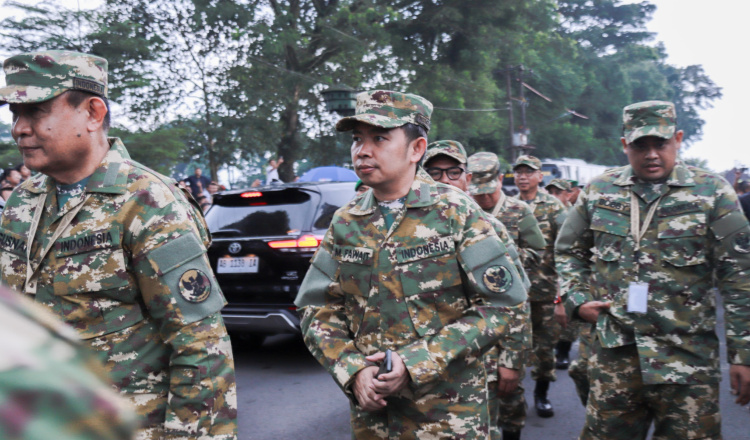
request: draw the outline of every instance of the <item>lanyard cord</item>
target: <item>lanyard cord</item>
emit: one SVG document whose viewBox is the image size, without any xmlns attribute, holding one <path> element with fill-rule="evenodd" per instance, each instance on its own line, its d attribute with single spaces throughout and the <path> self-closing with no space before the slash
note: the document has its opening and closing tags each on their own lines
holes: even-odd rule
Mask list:
<svg viewBox="0 0 750 440">
<path fill-rule="evenodd" d="M 648 229 L 657 208 L 664 195 L 661 196 L 650 206 L 645 219 L 642 225 L 640 223 L 640 208 L 638 198 L 631 188 L 631 233 L 634 241 L 635 261 L 635 271 L 636 281 L 639 281 L 639 260 L 640 242 Z"/>
</svg>

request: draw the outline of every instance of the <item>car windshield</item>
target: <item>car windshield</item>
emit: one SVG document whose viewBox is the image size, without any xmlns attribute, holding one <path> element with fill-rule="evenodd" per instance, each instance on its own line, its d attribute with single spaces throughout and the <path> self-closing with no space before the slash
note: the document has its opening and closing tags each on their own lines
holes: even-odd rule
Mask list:
<svg viewBox="0 0 750 440">
<path fill-rule="evenodd" d="M 238 235 L 255 237 L 266 236 L 294 235 L 304 228 L 306 219 L 309 221 L 311 207 L 311 198 L 309 194 L 298 190 L 285 190 L 266 192 L 247 192 L 223 197 L 219 203 L 214 205 L 206 216 L 206 221 L 212 234 L 217 236 L 228 235 Z"/>
</svg>

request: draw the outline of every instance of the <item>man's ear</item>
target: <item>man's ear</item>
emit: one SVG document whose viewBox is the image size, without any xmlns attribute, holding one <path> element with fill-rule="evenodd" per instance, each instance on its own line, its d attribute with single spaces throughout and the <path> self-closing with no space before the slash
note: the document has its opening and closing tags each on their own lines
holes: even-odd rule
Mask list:
<svg viewBox="0 0 750 440">
<path fill-rule="evenodd" d="M 627 154 L 627 151 L 628 143 L 627 143 L 625 138 L 623 137 L 621 137 L 621 142 L 623 146 L 623 153 Z"/>
<path fill-rule="evenodd" d="M 410 154 L 410 163 L 418 163 L 423 157 L 427 147 L 427 141 L 424 137 L 420 137 L 410 142 L 409 148 L 411 149 Z"/>
<path fill-rule="evenodd" d="M 106 105 L 102 99 L 96 96 L 93 96 L 88 98 L 83 104 L 88 112 L 88 121 L 87 128 L 89 132 L 94 132 L 100 129 L 103 125 L 105 117 L 108 111 Z"/>
</svg>

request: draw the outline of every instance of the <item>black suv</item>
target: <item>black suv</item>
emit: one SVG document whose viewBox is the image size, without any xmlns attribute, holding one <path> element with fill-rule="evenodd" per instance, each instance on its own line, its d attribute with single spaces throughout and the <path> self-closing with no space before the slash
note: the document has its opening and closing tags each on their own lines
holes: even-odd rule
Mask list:
<svg viewBox="0 0 750 440">
<path fill-rule="evenodd" d="M 214 195 L 213 205 L 205 216 L 214 241 L 208 251 L 210 262 L 228 302 L 222 313 L 228 329 L 253 344 L 261 344 L 266 335 L 299 332 L 299 319 L 293 302 L 309 266 L 311 258 L 323 237 L 336 210 L 350 201 L 355 195 L 354 182 L 308 182 L 285 184 L 222 192 Z"/>
</svg>

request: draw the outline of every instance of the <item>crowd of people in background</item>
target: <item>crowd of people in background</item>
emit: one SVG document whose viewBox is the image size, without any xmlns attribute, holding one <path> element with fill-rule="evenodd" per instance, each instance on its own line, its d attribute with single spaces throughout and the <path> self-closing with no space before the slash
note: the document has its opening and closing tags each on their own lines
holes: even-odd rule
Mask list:
<svg viewBox="0 0 750 440">
<path fill-rule="evenodd" d="M 30 177 L 31 172 L 22 162 L 14 167 L 4 169 L 0 177 L 0 207 L 4 205 L 6 201 L 14 189 L 24 181 Z"/>
<path fill-rule="evenodd" d="M 216 182 L 203 175 L 201 167 L 196 167 L 194 170 L 194 174 L 179 182 L 180 186 L 190 191 L 193 197 L 199 204 L 204 213 L 211 207 L 213 200 L 213 195 L 219 191 L 227 189 L 222 185 L 220 185 Z"/>
</svg>

